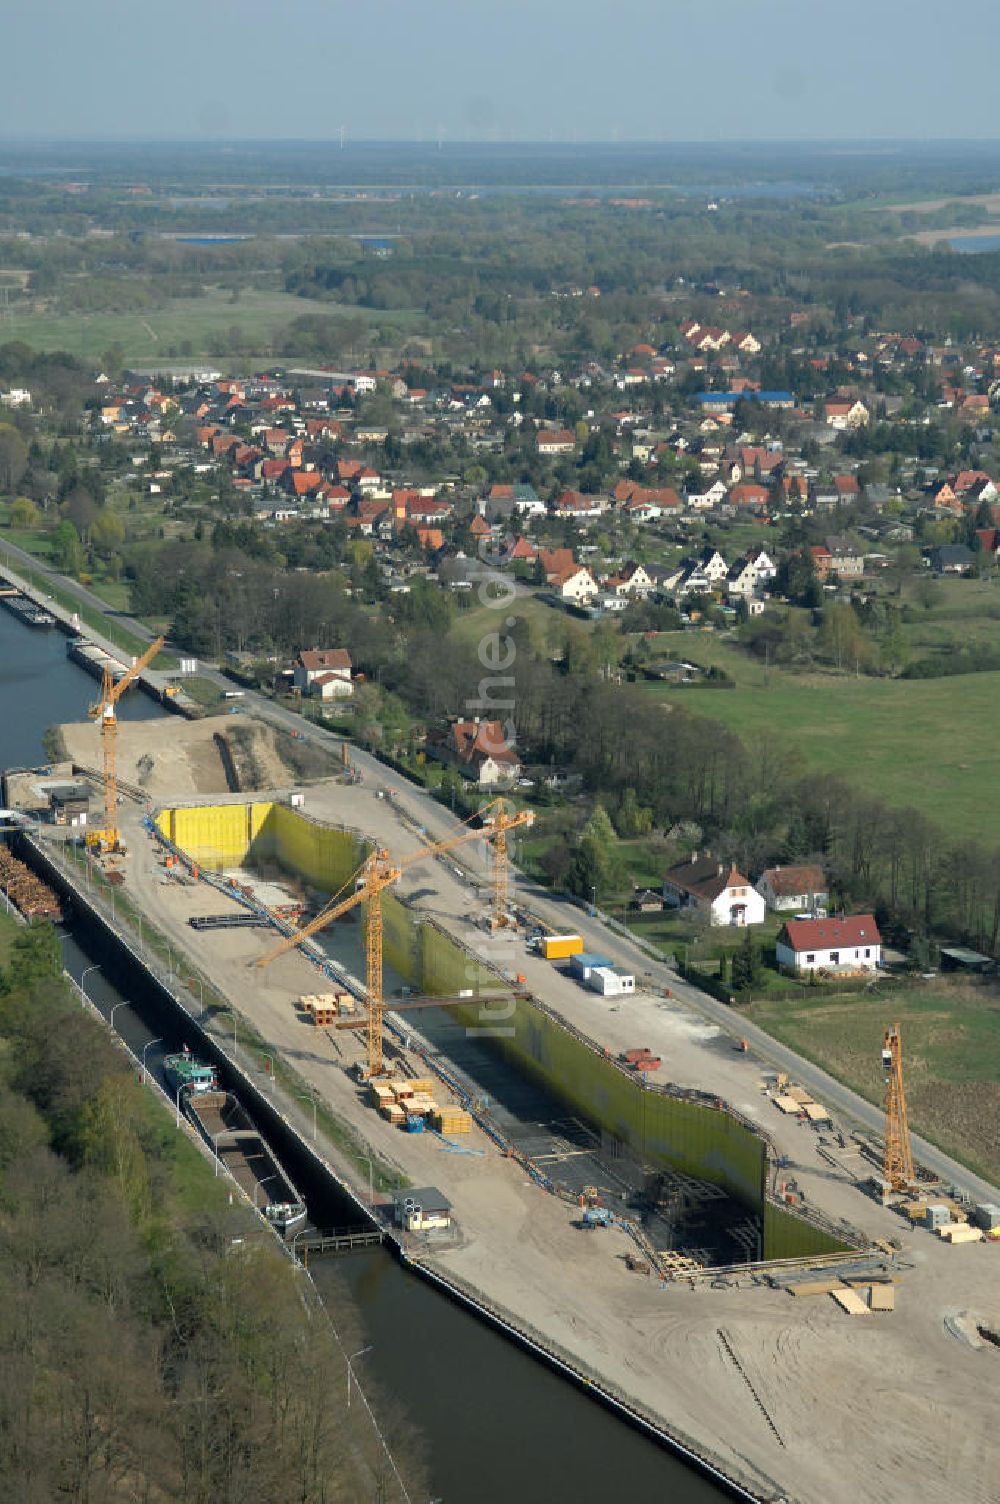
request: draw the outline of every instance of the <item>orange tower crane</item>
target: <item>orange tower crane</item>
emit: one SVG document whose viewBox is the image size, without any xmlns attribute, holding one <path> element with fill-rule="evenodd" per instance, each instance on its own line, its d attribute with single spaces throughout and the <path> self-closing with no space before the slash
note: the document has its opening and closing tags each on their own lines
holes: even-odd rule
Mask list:
<svg viewBox="0 0 1000 1504">
<path fill-rule="evenodd" d="M 509 816 L 501 799 L 485 808 L 494 811 L 492 824 L 480 829 L 467 829 L 455 837 L 430 845 L 395 864 L 384 847 L 373 850 L 353 877 L 354 891 L 343 897 L 347 883 L 311 921 L 285 938 L 255 962 L 258 967 L 266 966 L 362 903 L 365 907 L 367 1020 L 368 1036 L 368 1076 L 378 1076 L 383 1070 L 383 932 L 381 898 L 382 892 L 399 880 L 404 870 L 426 859 L 446 852 L 475 839 L 505 839 L 508 830 L 533 825 L 534 812 L 521 811 Z M 498 912 L 503 914 L 502 923 L 508 923 L 506 874 L 507 866 L 505 860 L 503 886 L 499 889 L 494 880 L 495 926 Z"/>
<path fill-rule="evenodd" d="M 885 1029 L 882 1056 L 882 1062 L 885 1090 L 885 1106 L 884 1179 L 894 1191 L 903 1191 L 914 1181 L 914 1173 L 903 1078 L 901 1037 L 899 1025 L 892 1025 Z"/>
<path fill-rule="evenodd" d="M 110 851 L 118 851 L 120 847 L 117 812 L 118 806 L 116 752 L 117 719 L 115 709 L 117 702 L 164 645 L 166 639 L 160 635 L 117 681 L 113 679 L 110 661 L 106 659 L 103 669 L 100 700 L 90 707 L 88 714 L 91 718 L 100 720 L 103 760 L 104 786 L 104 829 L 88 835 L 88 843 Z"/>
</svg>

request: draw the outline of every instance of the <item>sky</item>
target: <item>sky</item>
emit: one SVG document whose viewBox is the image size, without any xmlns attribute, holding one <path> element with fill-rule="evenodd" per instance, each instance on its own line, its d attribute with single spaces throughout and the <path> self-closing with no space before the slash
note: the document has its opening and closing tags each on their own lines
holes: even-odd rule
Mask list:
<svg viewBox="0 0 1000 1504">
<path fill-rule="evenodd" d="M 621 0 L 180 0 L 155 8 L 128 0 L 7 0 L 0 29 L 0 139 L 336 139 L 342 126 L 352 140 L 684 141 L 997 138 L 1000 131 L 994 106 L 999 0 Z"/>
</svg>

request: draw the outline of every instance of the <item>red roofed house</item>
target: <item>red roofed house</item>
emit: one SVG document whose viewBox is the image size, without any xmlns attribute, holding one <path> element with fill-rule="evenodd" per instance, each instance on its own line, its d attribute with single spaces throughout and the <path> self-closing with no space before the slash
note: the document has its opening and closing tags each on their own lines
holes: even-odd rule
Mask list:
<svg viewBox="0 0 1000 1504">
<path fill-rule="evenodd" d="M 418 526 L 416 530 L 418 541 L 421 548 L 428 551 L 436 551 L 444 547 L 444 537 L 441 529 L 432 527 Z"/>
<path fill-rule="evenodd" d="M 776 957 L 778 964 L 800 972 L 838 969 L 843 972 L 874 971 L 881 963 L 881 939 L 874 917 L 868 913 L 837 919 L 803 919 L 787 921 L 777 936 Z"/>
<path fill-rule="evenodd" d="M 433 734 L 427 739 L 441 759 L 456 766 L 464 776 L 483 786 L 512 782 L 521 774 L 522 766 L 506 734 L 504 723 L 498 720 L 486 720 L 477 718 L 452 722 L 446 733 Z"/>
<path fill-rule="evenodd" d="M 833 558 L 829 548 L 823 545 L 812 545 L 809 549 L 817 578 L 821 583 L 828 579 L 833 567 Z"/>
<path fill-rule="evenodd" d="M 574 452 L 576 445 L 575 436 L 566 430 L 543 430 L 538 433 L 536 442 L 538 453 L 542 455 L 553 455 L 570 454 Z"/>
<path fill-rule="evenodd" d="M 293 672 L 293 683 L 303 694 L 318 694 L 324 699 L 350 696 L 354 691 L 351 677 L 352 665 L 350 654 L 345 648 L 324 650 L 304 650 L 300 652 Z"/>
<path fill-rule="evenodd" d="M 290 468 L 285 472 L 284 480 L 286 485 L 296 497 L 302 497 L 307 496 L 319 490 L 323 483 L 323 478 L 319 471 L 310 471 L 294 470 Z"/>
<path fill-rule="evenodd" d="M 707 910 L 710 927 L 744 926 L 762 923 L 766 915 L 765 901 L 752 885 L 734 866 L 719 862 L 708 852 L 700 853 L 695 850 L 687 860 L 668 870 L 663 879 L 663 898 L 670 907 Z"/>
</svg>

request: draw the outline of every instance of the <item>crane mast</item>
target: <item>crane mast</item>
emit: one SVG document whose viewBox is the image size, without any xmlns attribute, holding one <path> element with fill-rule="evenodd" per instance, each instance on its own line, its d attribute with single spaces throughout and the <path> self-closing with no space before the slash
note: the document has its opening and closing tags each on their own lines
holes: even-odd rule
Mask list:
<svg viewBox="0 0 1000 1504">
<path fill-rule="evenodd" d="M 382 892 L 397 881 L 408 867 L 478 838 L 492 841 L 494 854 L 492 905 L 493 928 L 509 925 L 507 831 L 532 825 L 535 816 L 530 810 L 508 814 L 504 800 L 497 799 L 479 813 L 492 812 L 491 823 L 481 829 L 465 829 L 457 836 L 428 846 L 393 865 L 386 849 L 373 849 L 354 876 L 354 892 L 344 896 L 347 883 L 311 921 L 283 939 L 254 963 L 262 968 L 363 903 L 365 914 L 368 1076 L 378 1076 L 383 1070 L 383 937 Z"/>
<path fill-rule="evenodd" d="M 120 834 L 118 829 L 117 754 L 116 744 L 117 722 L 115 707 L 120 698 L 165 644 L 165 637 L 159 636 L 116 682 L 113 678 L 109 661 L 105 661 L 102 676 L 100 699 L 88 710 L 89 717 L 100 720 L 104 787 L 104 829 L 91 834 L 87 843 L 112 852 L 121 849 Z"/>
<path fill-rule="evenodd" d="M 885 1104 L 884 1179 L 894 1191 L 903 1191 L 914 1181 L 914 1173 L 903 1078 L 901 1037 L 899 1025 L 886 1027 L 883 1040 L 882 1063 L 885 1091 Z"/>
</svg>

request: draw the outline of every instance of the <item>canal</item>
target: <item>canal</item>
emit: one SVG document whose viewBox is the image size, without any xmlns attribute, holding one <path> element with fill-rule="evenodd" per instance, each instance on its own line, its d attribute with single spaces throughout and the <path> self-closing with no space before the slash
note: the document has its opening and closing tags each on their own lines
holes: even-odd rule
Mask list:
<svg viewBox="0 0 1000 1504">
<path fill-rule="evenodd" d="M 374 1405 L 391 1409 L 390 1437 L 401 1429 L 419 1432 L 419 1447 L 435 1504 L 506 1504 L 512 1498 L 534 1501 L 572 1498 L 576 1504 L 603 1504 L 610 1492 L 665 1497 L 673 1504 L 715 1504 L 730 1496 L 412 1274 L 387 1251 L 378 1249 L 336 1258 L 311 1260 L 311 1273 L 337 1324 L 345 1317 L 358 1351 L 358 1379 L 373 1382 Z M 66 657 L 63 633 L 31 630 L 0 608 L 0 767 L 35 765 L 44 759 L 43 734 L 54 723 L 82 718 L 95 697 L 98 682 Z M 112 960 L 88 926 L 71 917 L 64 928 L 64 963 L 99 1009 L 114 1020 L 115 1028 L 158 1075 L 162 1057 L 186 1041 L 163 1024 L 163 1015 Z M 151 718 L 166 712 L 140 690 L 134 688 L 119 705 L 120 717 Z M 313 1208 L 316 1221 L 337 1222 L 336 1209 Z M 418 1495 L 412 1504 L 429 1504 Z"/>
</svg>

